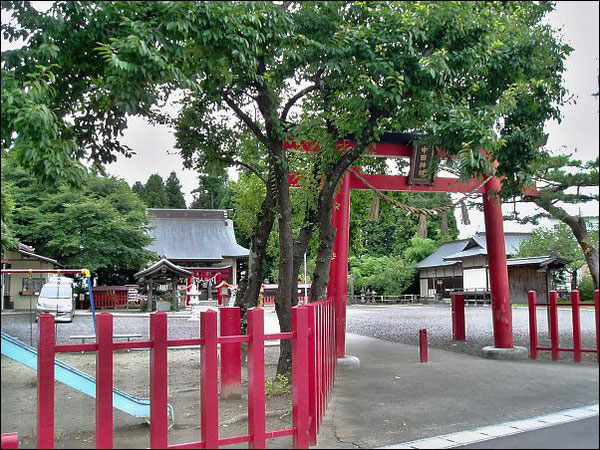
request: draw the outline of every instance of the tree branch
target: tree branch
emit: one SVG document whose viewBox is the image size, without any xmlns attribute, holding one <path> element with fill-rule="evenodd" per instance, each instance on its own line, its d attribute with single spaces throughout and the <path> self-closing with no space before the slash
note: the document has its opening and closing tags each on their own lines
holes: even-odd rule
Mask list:
<svg viewBox="0 0 600 450">
<path fill-rule="evenodd" d="M 227 105 L 232 109 L 239 119 L 243 121 L 246 125 L 255 135 L 263 145 L 265 145 L 268 149 L 270 145 L 268 140 L 254 121 L 231 99 L 224 93 L 224 99 Z"/>
<path fill-rule="evenodd" d="M 318 88 L 318 85 L 314 84 L 307 87 L 299 91 L 294 96 L 290 98 L 284 107 L 280 116 L 280 121 L 284 122 L 287 118 L 289 111 L 298 100 L 308 93 Z"/>
</svg>

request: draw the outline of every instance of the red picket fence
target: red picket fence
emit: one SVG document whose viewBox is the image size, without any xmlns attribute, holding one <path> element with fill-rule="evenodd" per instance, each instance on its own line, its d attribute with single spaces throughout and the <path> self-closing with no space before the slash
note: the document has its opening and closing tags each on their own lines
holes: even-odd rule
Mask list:
<svg viewBox="0 0 600 450">
<path fill-rule="evenodd" d="M 57 353 L 96 351 L 96 448 L 113 448 L 113 351 L 122 349 L 145 348 L 150 349 L 150 448 L 217 448 L 221 446 L 247 442 L 254 448 L 264 448 L 266 439 L 293 435 L 293 448 L 307 448 L 316 442 L 317 436 L 333 386 L 337 361 L 335 353 L 335 316 L 333 303 L 332 299 L 292 308 L 292 331 L 273 334 L 264 334 L 264 314 L 261 308 L 248 309 L 247 335 L 239 335 L 239 323 L 232 326 L 232 320 L 239 319 L 239 310 L 221 317 L 221 325 L 226 324 L 219 337 L 217 333 L 217 312 L 212 310 L 201 313 L 200 338 L 170 340 L 167 335 L 167 314 L 161 311 L 150 315 L 150 337 L 149 341 L 117 342 L 113 341 L 113 316 L 108 313 L 97 314 L 96 343 L 84 344 L 56 344 L 54 316 L 44 314 L 39 317 L 37 435 L 39 448 L 54 448 L 54 360 Z M 167 389 L 168 384 L 167 355 L 168 347 L 199 345 L 201 349 L 200 383 L 201 393 L 201 433 L 199 441 L 181 444 L 168 445 Z M 264 342 L 278 339 L 292 339 L 292 365 L 293 427 L 289 429 L 266 431 Z M 248 434 L 219 439 L 218 397 L 219 390 L 217 345 L 221 344 L 221 397 L 237 392 L 236 384 L 241 382 L 240 346 L 242 342 L 247 342 L 248 372 Z M 223 308 L 230 311 L 238 308 Z"/>
<path fill-rule="evenodd" d="M 3 449 L 18 449 L 18 434 L 16 433 L 2 433 L 1 435 L 0 448 Z"/>
<path fill-rule="evenodd" d="M 554 291 L 549 292 L 549 303 L 543 303 L 537 302 L 537 291 L 528 291 L 529 318 L 530 340 L 530 359 L 537 359 L 539 351 L 551 351 L 553 360 L 559 360 L 560 356 L 560 352 L 574 352 L 574 362 L 582 362 L 582 353 L 596 353 L 598 362 L 600 360 L 599 303 L 599 291 L 595 290 L 594 310 L 595 314 L 596 340 L 596 349 L 583 349 L 582 344 L 580 320 L 580 310 L 581 304 L 579 291 L 575 291 L 571 292 L 571 303 L 558 303 L 558 293 Z M 572 316 L 573 348 L 560 348 L 559 341 L 558 310 L 558 306 L 571 306 Z M 549 314 L 550 347 L 540 347 L 538 341 L 536 306 L 547 306 Z"/>
<path fill-rule="evenodd" d="M 127 307 L 128 294 L 129 286 L 125 285 L 126 286 L 98 286 L 93 288 L 94 305 L 96 309 L 123 309 Z"/>
</svg>

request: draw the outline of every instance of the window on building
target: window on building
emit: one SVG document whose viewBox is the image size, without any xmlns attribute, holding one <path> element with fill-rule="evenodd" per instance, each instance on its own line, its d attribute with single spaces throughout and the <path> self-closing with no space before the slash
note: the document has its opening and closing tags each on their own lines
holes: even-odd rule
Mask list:
<svg viewBox="0 0 600 450">
<path fill-rule="evenodd" d="M 22 295 L 31 295 L 37 293 L 39 293 L 45 281 L 43 278 L 33 278 L 25 277 L 22 281 Z"/>
</svg>

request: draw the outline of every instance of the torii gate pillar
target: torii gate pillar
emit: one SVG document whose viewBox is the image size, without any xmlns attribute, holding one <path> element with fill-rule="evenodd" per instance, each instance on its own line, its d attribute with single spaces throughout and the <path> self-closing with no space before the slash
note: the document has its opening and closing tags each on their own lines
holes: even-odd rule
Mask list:
<svg viewBox="0 0 600 450">
<path fill-rule="evenodd" d="M 503 218 L 500 199 L 498 195 L 490 194 L 491 191 L 499 191 L 501 187 L 500 179 L 494 177 L 485 184 L 483 197 L 484 217 L 485 224 L 492 307 L 492 315 L 494 335 L 494 348 L 513 348 L 513 339 L 509 281 L 507 265 L 505 238 L 503 227 Z"/>
<path fill-rule="evenodd" d="M 327 291 L 328 298 L 334 298 L 334 304 L 336 321 L 335 326 L 337 353 L 337 358 L 345 358 L 345 342 L 347 290 L 349 239 L 350 199 L 350 182 L 349 178 L 350 174 L 346 171 L 341 180 L 340 190 L 335 194 L 334 201 L 334 209 L 332 213 L 332 225 L 337 229 L 334 241 L 332 260 L 330 265 L 329 280 Z"/>
</svg>

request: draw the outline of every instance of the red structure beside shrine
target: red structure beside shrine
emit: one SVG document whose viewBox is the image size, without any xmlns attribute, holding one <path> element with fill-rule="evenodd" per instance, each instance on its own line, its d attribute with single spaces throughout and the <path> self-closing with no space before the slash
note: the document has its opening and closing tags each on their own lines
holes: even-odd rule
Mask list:
<svg viewBox="0 0 600 450">
<path fill-rule="evenodd" d="M 507 268 L 501 202 L 495 192 L 501 189 L 501 181 L 494 176 L 481 187 L 483 180 L 472 179 L 465 183 L 456 178 L 434 177 L 432 184 L 410 184 L 407 175 L 374 175 L 360 174 L 378 190 L 393 191 L 402 191 L 470 193 L 479 192 L 483 197 L 487 247 L 488 248 L 494 337 L 494 348 L 513 348 L 513 339 L 508 272 Z M 333 298 L 336 312 L 336 327 L 337 358 L 345 357 L 346 308 L 348 265 L 350 202 L 350 192 L 354 189 L 364 190 L 371 189 L 357 177 L 351 175 L 351 171 L 347 171 L 342 178 L 340 188 L 335 196 L 332 223 L 337 230 L 330 269 L 330 280 L 327 293 L 329 298 Z M 383 136 L 381 142 L 372 145 L 371 155 L 375 157 L 396 157 L 411 158 L 413 150 L 411 135 L 390 133 Z M 286 144 L 287 149 L 313 152 L 318 145 L 294 142 Z M 290 185 L 295 186 L 301 185 L 301 179 L 295 175 L 290 177 Z M 351 141 L 343 141 L 339 147 L 341 151 L 355 144 Z M 533 195 L 537 192 L 533 189 L 525 189 L 526 194 Z M 438 151 L 439 156 L 443 156 L 443 152 Z M 353 169 L 358 172 L 358 168 Z"/>
</svg>

